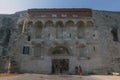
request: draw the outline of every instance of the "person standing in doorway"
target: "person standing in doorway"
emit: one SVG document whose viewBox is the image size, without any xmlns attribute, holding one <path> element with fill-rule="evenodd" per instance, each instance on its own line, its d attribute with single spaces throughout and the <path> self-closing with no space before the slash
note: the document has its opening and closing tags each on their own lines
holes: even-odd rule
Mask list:
<svg viewBox="0 0 120 80">
<path fill-rule="evenodd" d="M 80 78 L 82 75 L 82 69 L 80 65 L 78 67 L 78 73 L 80 74 Z"/>
</svg>

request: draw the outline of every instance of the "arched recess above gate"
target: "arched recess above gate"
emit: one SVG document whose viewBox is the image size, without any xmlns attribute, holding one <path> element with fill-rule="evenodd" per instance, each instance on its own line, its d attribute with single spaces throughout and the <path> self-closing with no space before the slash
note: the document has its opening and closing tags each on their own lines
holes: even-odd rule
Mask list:
<svg viewBox="0 0 120 80">
<path fill-rule="evenodd" d="M 71 55 L 71 50 L 67 47 L 63 45 L 57 45 L 59 46 L 51 47 L 49 50 L 49 55 L 54 56 L 55 55 L 57 55 L 60 56 L 58 55 L 63 56 L 67 56 Z"/>
</svg>

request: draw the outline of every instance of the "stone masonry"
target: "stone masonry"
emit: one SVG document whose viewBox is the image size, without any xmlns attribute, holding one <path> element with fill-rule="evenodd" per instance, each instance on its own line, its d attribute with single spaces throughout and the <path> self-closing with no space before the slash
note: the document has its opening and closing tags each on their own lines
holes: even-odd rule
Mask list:
<svg viewBox="0 0 120 80">
<path fill-rule="evenodd" d="M 0 72 L 9 72 L 34 73 L 43 73 L 48 74 L 52 73 L 56 74 L 60 73 L 71 74 L 78 74 L 75 72 L 75 68 L 79 65 L 81 66 L 84 74 L 89 74 L 93 73 L 100 74 L 107 74 L 113 72 L 120 72 L 120 22 L 119 24 L 120 18 L 120 12 L 103 11 L 91 10 L 93 9 L 79 8 L 71 9 L 67 8 L 69 9 L 29 9 L 25 11 L 18 12 L 14 14 L 8 15 L 0 15 Z"/>
</svg>

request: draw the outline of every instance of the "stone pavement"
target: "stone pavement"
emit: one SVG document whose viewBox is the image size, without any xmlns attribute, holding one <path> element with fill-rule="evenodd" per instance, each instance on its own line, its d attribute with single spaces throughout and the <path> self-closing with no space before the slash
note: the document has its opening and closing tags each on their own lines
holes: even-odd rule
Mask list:
<svg viewBox="0 0 120 80">
<path fill-rule="evenodd" d="M 80 77 L 79 75 L 50 75 L 36 74 L 23 74 L 15 76 L 11 76 L 5 77 L 7 76 L 1 77 L 0 75 L 0 80 L 120 80 L 120 76 L 112 76 L 102 75 L 98 75 L 84 76 Z"/>
</svg>

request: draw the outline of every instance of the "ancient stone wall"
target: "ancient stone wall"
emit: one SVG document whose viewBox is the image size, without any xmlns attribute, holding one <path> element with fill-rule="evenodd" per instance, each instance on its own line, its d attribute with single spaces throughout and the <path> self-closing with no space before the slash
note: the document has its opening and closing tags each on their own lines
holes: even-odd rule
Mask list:
<svg viewBox="0 0 120 80">
<path fill-rule="evenodd" d="M 9 46 L 12 45 L 11 42 L 11 37 L 13 34 L 15 30 L 16 32 L 16 24 L 18 16 L 19 15 L 14 16 L 16 15 L 0 15 L 0 65 L 1 63 L 0 68 L 0 72 L 7 72 L 8 70 L 9 59 L 11 54 L 12 54 L 10 51 L 11 47 Z"/>
<path fill-rule="evenodd" d="M 0 62 L 2 65 L 0 68 L 0 72 L 4 72 L 6 71 L 2 71 L 8 63 L 11 58 L 11 63 L 13 63 L 17 66 L 10 69 L 18 69 L 12 71 L 23 72 L 45 73 L 51 73 L 52 60 L 55 59 L 68 59 L 69 61 L 69 73 L 74 73 L 74 70 L 75 66 L 80 65 L 82 66 L 84 73 L 98 73 L 103 74 L 111 72 L 120 72 L 120 66 L 119 62 L 120 54 L 120 27 L 119 29 L 120 23 L 119 24 L 120 18 L 120 13 L 118 12 L 100 11 L 88 9 L 30 9 L 27 11 L 19 12 L 12 15 L 0 15 L 0 53 L 1 57 L 0 58 Z M 67 50 L 69 54 L 63 55 L 65 54 L 57 55 L 52 55 L 53 53 L 56 54 L 55 50 L 66 53 L 64 51 L 60 51 L 59 48 L 62 49 L 66 49 L 66 52 Z M 38 51 L 40 48 L 40 54 L 35 54 L 38 48 Z M 5 57 L 5 60 L 3 60 L 3 57 Z"/>
</svg>

